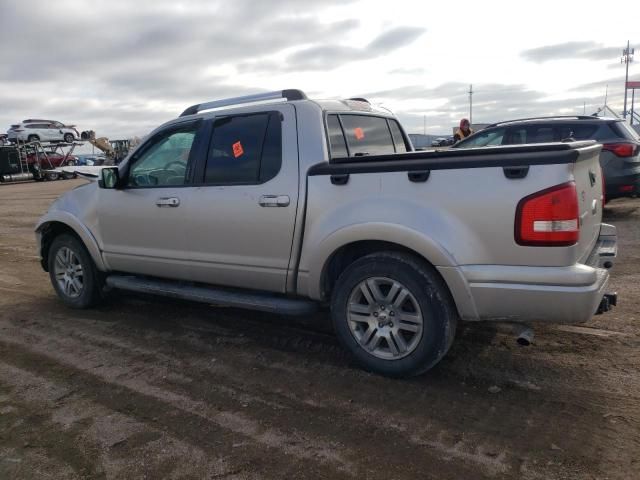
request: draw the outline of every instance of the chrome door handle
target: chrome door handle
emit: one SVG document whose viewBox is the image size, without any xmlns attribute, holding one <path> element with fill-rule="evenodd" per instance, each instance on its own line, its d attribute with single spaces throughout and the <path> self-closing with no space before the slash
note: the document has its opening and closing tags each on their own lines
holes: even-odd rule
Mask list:
<svg viewBox="0 0 640 480">
<path fill-rule="evenodd" d="M 285 195 L 262 195 L 259 200 L 259 205 L 263 207 L 286 207 L 290 204 L 290 200 L 289 196 Z"/>
<path fill-rule="evenodd" d="M 159 207 L 177 207 L 181 204 L 179 198 L 175 197 L 170 197 L 168 198 L 161 198 L 157 199 L 156 204 Z"/>
</svg>

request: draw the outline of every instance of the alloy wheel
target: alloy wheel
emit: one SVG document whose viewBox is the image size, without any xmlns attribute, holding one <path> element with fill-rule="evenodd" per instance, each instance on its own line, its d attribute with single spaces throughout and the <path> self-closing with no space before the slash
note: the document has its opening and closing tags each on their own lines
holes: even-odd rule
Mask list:
<svg viewBox="0 0 640 480">
<path fill-rule="evenodd" d="M 69 247 L 61 247 L 56 254 L 54 266 L 54 272 L 56 280 L 61 291 L 67 296 L 71 298 L 76 298 L 81 295 L 84 287 L 84 271 L 79 256 L 74 253 Z"/>
<path fill-rule="evenodd" d="M 423 334 L 424 321 L 422 312 L 416 299 L 407 287 L 396 280 L 384 277 L 371 277 L 360 282 L 352 291 L 348 299 L 347 312 L 349 329 L 361 348 L 377 358 L 388 360 L 395 360 L 405 357 L 415 350 Z"/>
</svg>

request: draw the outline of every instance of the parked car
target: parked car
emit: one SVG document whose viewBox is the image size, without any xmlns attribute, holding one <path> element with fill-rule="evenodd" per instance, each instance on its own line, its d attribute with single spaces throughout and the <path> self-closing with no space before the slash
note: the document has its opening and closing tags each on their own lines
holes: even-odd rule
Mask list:
<svg viewBox="0 0 640 480">
<path fill-rule="evenodd" d="M 432 367 L 445 355 L 454 340 L 457 320 L 578 323 L 588 321 L 597 310 L 606 311 L 616 297 L 605 295 L 616 249 L 616 227 L 601 223 L 602 189 L 598 159 L 601 147 L 591 141 L 479 149 L 415 152 L 399 121 L 391 114 L 364 101 L 312 101 L 297 89 L 196 104 L 149 135 L 119 166 L 102 168 L 98 181 L 77 187 L 54 202 L 35 227 L 41 260 L 61 301 L 74 308 L 88 308 L 100 301 L 107 287 L 287 314 L 308 314 L 319 304 L 329 305 L 338 339 L 362 367 L 391 376 L 415 375 Z"/>
<path fill-rule="evenodd" d="M 487 146 L 527 144 L 564 141 L 569 140 L 595 140 L 603 144 L 600 162 L 604 174 L 606 200 L 620 197 L 640 194 L 640 137 L 624 120 L 589 116 L 572 116 L 570 117 L 545 117 L 516 120 L 494 124 L 457 143 L 453 148 L 461 149 Z"/>
<path fill-rule="evenodd" d="M 40 141 L 41 142 L 63 142 L 70 143 L 80 138 L 80 135 L 73 125 L 67 126 L 58 121 L 34 119 L 27 119 L 18 124 L 11 126 L 7 133 L 9 140 L 13 142 L 19 141 L 26 142 Z"/>
<path fill-rule="evenodd" d="M 432 147 L 440 147 L 453 145 L 454 141 L 452 137 L 448 138 L 443 137 L 439 138 L 438 138 L 432 142 Z"/>
<path fill-rule="evenodd" d="M 107 158 L 104 154 L 76 154 L 77 160 L 76 164 L 82 166 L 98 166 L 102 165 L 106 162 Z"/>
<path fill-rule="evenodd" d="M 41 169 L 48 169 L 57 168 L 63 166 L 70 166 L 78 164 L 78 158 L 73 155 L 68 155 L 55 151 L 50 152 L 40 153 L 31 153 L 26 156 L 28 165 L 38 163 Z"/>
</svg>

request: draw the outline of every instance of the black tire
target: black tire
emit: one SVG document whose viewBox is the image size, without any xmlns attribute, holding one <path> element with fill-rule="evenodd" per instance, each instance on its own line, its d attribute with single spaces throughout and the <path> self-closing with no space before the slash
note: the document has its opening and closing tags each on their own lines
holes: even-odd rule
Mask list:
<svg viewBox="0 0 640 480">
<path fill-rule="evenodd" d="M 61 300 L 67 305 L 73 308 L 84 309 L 94 306 L 102 300 L 102 293 L 104 285 L 104 281 L 102 273 L 98 271 L 90 255 L 80 240 L 74 236 L 67 234 L 63 234 L 56 237 L 51 244 L 48 253 L 48 268 L 51 282 L 55 291 Z M 64 255 L 64 248 L 71 251 L 79 261 L 82 268 L 82 287 L 78 295 L 72 296 L 67 294 L 59 283 L 56 277 L 56 257 L 60 251 Z"/>
<path fill-rule="evenodd" d="M 448 351 L 454 339 L 458 318 L 457 312 L 447 287 L 434 269 L 420 258 L 407 254 L 395 252 L 379 252 L 362 257 L 347 267 L 338 279 L 332 292 L 331 311 L 335 330 L 342 345 L 351 352 L 356 362 L 365 369 L 382 375 L 394 377 L 405 377 L 418 375 L 427 371 L 440 361 Z M 359 343 L 349 325 L 347 306 L 353 294 L 363 281 L 382 277 L 400 283 L 412 296 L 411 302 L 418 304 L 422 318 L 422 330 L 412 350 L 406 356 L 395 359 L 384 359 L 374 355 Z M 376 320 L 365 314 L 367 321 Z"/>
<path fill-rule="evenodd" d="M 70 133 L 67 133 L 63 135 L 64 142 L 68 143 L 72 143 L 75 139 L 75 137 L 74 135 Z"/>
<path fill-rule="evenodd" d="M 27 139 L 28 143 L 29 142 L 39 141 L 40 139 L 41 138 L 37 135 L 29 135 Z"/>
</svg>

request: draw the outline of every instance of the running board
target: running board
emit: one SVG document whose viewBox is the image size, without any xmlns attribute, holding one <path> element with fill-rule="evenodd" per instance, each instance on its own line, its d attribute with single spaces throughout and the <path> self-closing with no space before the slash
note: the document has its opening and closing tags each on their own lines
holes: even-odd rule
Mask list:
<svg viewBox="0 0 640 480">
<path fill-rule="evenodd" d="M 313 301 L 283 297 L 272 294 L 266 294 L 237 290 L 198 286 L 177 282 L 124 275 L 111 275 L 106 278 L 106 284 L 110 287 L 134 292 L 143 293 L 224 306 L 235 307 L 287 315 L 304 315 L 311 314 L 317 311 L 317 305 Z"/>
</svg>

